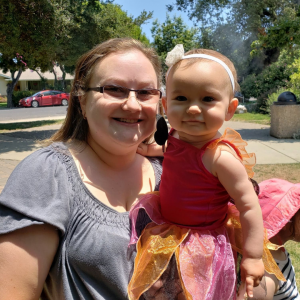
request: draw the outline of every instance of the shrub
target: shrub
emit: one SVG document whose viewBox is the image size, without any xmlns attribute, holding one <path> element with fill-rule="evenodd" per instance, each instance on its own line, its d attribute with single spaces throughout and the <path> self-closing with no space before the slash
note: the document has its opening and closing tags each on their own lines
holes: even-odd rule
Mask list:
<svg viewBox="0 0 300 300">
<path fill-rule="evenodd" d="M 264 106 L 261 106 L 260 109 L 262 111 L 265 113 L 266 113 L 270 114 L 270 108 L 273 103 L 277 101 L 279 95 L 288 90 L 285 88 L 279 88 L 279 89 L 272 93 L 268 94 L 264 102 Z"/>
<path fill-rule="evenodd" d="M 19 102 L 19 100 L 23 98 L 28 97 L 34 94 L 36 92 L 28 91 L 14 91 L 12 97 L 12 99 L 14 106 L 18 106 Z"/>
</svg>

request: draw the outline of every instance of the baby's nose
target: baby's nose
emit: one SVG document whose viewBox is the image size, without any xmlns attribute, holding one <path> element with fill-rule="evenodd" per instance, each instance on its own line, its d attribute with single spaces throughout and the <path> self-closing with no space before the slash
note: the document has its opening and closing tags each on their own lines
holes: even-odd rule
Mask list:
<svg viewBox="0 0 300 300">
<path fill-rule="evenodd" d="M 193 114 L 197 114 L 201 113 L 200 107 L 197 105 L 193 105 L 191 106 L 187 109 L 187 113 Z"/>
</svg>

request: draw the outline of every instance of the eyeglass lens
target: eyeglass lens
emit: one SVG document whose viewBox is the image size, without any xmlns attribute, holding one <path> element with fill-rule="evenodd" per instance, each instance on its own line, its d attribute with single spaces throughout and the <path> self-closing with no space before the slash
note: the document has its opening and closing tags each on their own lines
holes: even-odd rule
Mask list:
<svg viewBox="0 0 300 300">
<path fill-rule="evenodd" d="M 108 98 L 112 98 L 122 100 L 127 99 L 129 95 L 130 89 L 124 87 L 111 85 L 107 85 L 103 87 L 103 92 L 105 97 L 106 95 Z M 155 89 L 143 89 L 135 91 L 136 96 L 140 101 L 157 100 L 160 98 L 160 91 Z"/>
</svg>

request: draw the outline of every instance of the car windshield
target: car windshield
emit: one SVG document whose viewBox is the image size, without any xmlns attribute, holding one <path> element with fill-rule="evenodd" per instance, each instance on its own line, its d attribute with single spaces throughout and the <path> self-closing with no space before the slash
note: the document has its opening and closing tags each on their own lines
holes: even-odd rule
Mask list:
<svg viewBox="0 0 300 300">
<path fill-rule="evenodd" d="M 42 91 L 38 92 L 32 95 L 32 96 L 36 96 L 41 93 L 41 92 Z"/>
</svg>

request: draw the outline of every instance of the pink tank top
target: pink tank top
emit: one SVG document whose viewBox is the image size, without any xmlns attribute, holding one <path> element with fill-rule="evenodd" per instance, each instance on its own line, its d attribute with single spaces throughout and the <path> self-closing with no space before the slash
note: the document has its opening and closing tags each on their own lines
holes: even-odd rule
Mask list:
<svg viewBox="0 0 300 300">
<path fill-rule="evenodd" d="M 204 229 L 215 229 L 223 225 L 227 214 L 227 207 L 230 197 L 227 192 L 218 179 L 207 170 L 203 164 L 202 157 L 206 149 L 213 141 L 209 142 L 200 149 L 193 146 L 170 135 L 169 134 L 167 151 L 164 155 L 163 167 L 163 171 L 161 179 L 160 191 L 161 211 L 164 218 L 169 222 L 185 226 L 200 226 Z M 240 155 L 234 145 L 228 141 L 222 140 L 230 146 Z"/>
</svg>

